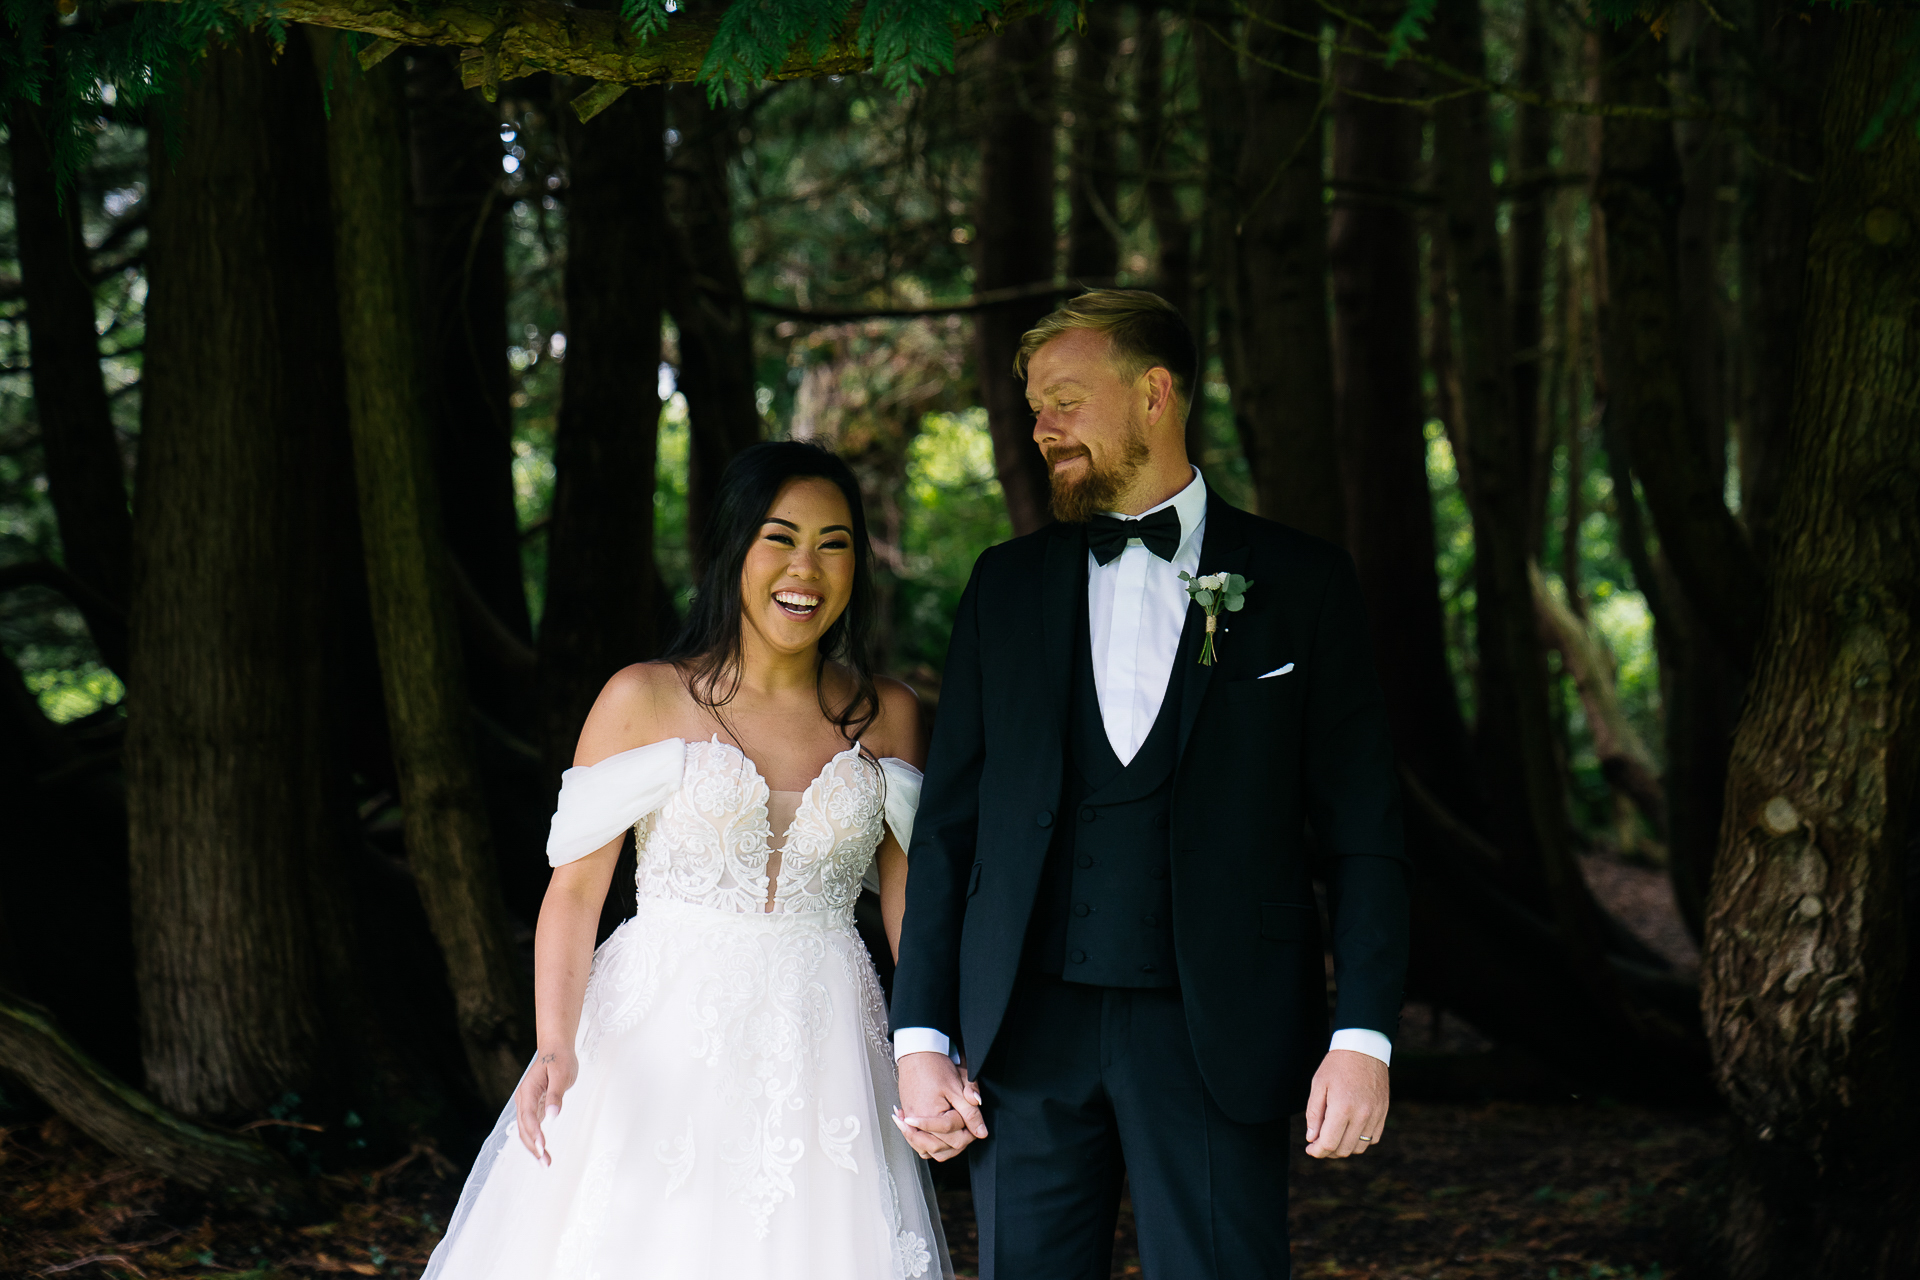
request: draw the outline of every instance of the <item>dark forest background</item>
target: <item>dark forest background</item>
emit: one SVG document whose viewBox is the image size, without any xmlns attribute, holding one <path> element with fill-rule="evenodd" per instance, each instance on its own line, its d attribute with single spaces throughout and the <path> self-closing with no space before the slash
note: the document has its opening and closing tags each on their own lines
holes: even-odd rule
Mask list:
<svg viewBox="0 0 1920 1280">
<path fill-rule="evenodd" d="M 1919 21 L 1912 7 L 1695 0 L 1620 14 L 1556 0 L 1102 3 L 966 31 L 953 68 L 905 88 L 835 62 L 752 83 L 623 85 L 510 64 L 498 46 L 399 45 L 322 2 L 280 32 L 230 26 L 152 102 L 95 81 L 77 123 L 8 66 L 6 200 L 0 204 L 0 688 L 0 1089 L 216 1201 L 298 1217 L 320 1175 L 432 1141 L 459 1156 L 517 1079 L 530 1043 L 530 950 L 550 804 L 586 708 L 612 670 L 660 651 L 687 602 L 716 476 L 745 443 L 787 435 L 827 443 L 860 475 L 879 564 L 884 663 L 936 709 L 949 617 L 978 551 L 1045 521 L 1045 483 L 1010 360 L 1019 333 L 1077 289 L 1155 288 L 1189 316 L 1206 352 L 1189 452 L 1228 500 L 1345 545 L 1361 569 L 1402 769 L 1417 877 L 1414 956 L 1396 1085 L 1416 1096 L 1583 1093 L 1731 1111 L 1732 1151 L 1712 1224 L 1714 1265 L 1735 1276 L 1907 1276 L 1920 1261 L 1915 1102 L 1915 606 L 1920 597 Z M 57 52 L 141 5 L 7 13 L 14 37 Z"/>
</svg>

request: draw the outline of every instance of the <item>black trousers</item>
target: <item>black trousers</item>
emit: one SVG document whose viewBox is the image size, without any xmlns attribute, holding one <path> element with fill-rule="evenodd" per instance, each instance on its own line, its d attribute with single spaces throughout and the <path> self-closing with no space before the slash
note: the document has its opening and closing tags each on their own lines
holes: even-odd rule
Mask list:
<svg viewBox="0 0 1920 1280">
<path fill-rule="evenodd" d="M 1288 1126 L 1284 1120 L 1255 1126 L 1234 1122 L 1219 1110 L 1199 1077 L 1178 989 L 1124 989 L 1087 986 L 1022 974 L 980 1083 L 990 1137 L 969 1147 L 983 1280 L 1108 1280 L 1123 1175 L 1129 1180 L 1145 1280 L 1286 1280 L 1290 1275 L 1287 1223 Z"/>
</svg>

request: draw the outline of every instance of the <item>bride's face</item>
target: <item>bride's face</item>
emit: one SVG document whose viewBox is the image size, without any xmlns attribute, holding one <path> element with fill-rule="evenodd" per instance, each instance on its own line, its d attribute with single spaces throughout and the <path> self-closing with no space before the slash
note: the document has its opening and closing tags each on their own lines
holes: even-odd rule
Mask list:
<svg viewBox="0 0 1920 1280">
<path fill-rule="evenodd" d="M 817 645 L 850 603 L 855 572 L 853 521 L 849 507 L 838 486 L 823 478 L 803 477 L 786 482 L 769 509 L 743 564 L 741 588 L 744 621 L 777 653 L 800 653 Z"/>
</svg>

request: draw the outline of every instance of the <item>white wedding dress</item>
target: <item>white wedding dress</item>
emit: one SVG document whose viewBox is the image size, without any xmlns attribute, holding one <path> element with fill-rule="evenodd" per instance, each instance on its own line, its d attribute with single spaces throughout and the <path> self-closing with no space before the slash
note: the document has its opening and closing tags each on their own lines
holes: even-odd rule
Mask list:
<svg viewBox="0 0 1920 1280">
<path fill-rule="evenodd" d="M 854 748 L 835 756 L 799 797 L 772 792 L 741 750 L 717 740 L 667 740 L 566 771 L 547 851 L 555 866 L 588 854 L 631 825 L 636 829 L 638 908 L 595 952 L 576 1043 L 580 1075 L 545 1130 L 551 1166 L 543 1166 L 520 1144 L 510 1103 L 482 1150 L 423 1280 L 900 1280 L 952 1275 L 928 1171 L 890 1121 L 898 1091 L 881 990 L 851 913 L 887 825 L 907 847 L 921 774 L 899 759 L 872 760 Z M 793 811 L 778 843 L 769 812 Z"/>
</svg>

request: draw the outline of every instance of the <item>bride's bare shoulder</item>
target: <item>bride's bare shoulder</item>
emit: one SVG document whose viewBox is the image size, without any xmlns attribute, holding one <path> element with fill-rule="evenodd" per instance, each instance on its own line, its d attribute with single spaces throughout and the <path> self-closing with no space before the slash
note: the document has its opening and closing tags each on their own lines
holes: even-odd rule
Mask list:
<svg viewBox="0 0 1920 1280">
<path fill-rule="evenodd" d="M 867 736 L 870 745 L 881 755 L 891 755 L 919 766 L 924 761 L 925 737 L 921 705 L 916 691 L 904 682 L 889 676 L 879 676 L 874 681 L 879 702 L 878 715 Z"/>
<path fill-rule="evenodd" d="M 575 754 L 575 764 L 590 764 L 619 752 L 675 736 L 686 696 L 678 668 L 667 662 L 636 663 L 618 671 L 607 681 L 586 718 Z"/>
</svg>

